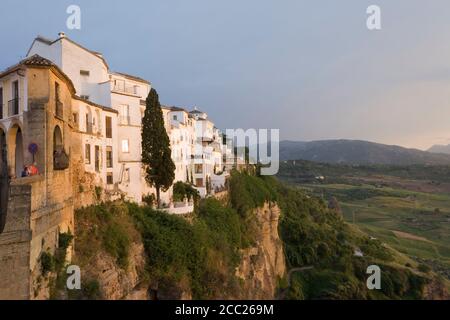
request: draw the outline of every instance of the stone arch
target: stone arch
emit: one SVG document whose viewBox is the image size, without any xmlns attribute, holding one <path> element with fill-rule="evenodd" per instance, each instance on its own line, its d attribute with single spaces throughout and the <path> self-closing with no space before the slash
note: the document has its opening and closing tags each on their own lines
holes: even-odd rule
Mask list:
<svg viewBox="0 0 450 320">
<path fill-rule="evenodd" d="M 8 151 L 7 156 L 7 160 L 9 168 L 9 175 L 15 178 L 20 178 L 25 164 L 25 159 L 23 132 L 19 123 L 13 123 L 8 131 L 7 140 L 7 149 Z"/>
<path fill-rule="evenodd" d="M 56 125 L 53 132 L 53 160 L 54 170 L 63 170 L 68 168 L 69 159 L 65 151 L 63 135 L 61 129 L 58 125 Z"/>
<path fill-rule="evenodd" d="M 0 125 L 0 235 L 3 231 L 6 223 L 7 208 L 8 206 L 9 190 L 9 178 L 7 160 L 7 147 L 6 130 Z"/>
<path fill-rule="evenodd" d="M 61 151 L 63 148 L 64 147 L 63 140 L 62 132 L 59 126 L 57 125 L 54 130 L 53 137 L 53 152 Z"/>
</svg>

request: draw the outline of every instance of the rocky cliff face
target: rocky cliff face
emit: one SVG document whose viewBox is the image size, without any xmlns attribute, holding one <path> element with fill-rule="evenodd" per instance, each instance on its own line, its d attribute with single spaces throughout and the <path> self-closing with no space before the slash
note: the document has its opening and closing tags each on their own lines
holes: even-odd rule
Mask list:
<svg viewBox="0 0 450 320">
<path fill-rule="evenodd" d="M 267 202 L 264 206 L 255 210 L 255 214 L 260 231 L 255 246 L 241 251 L 242 259 L 240 264 L 236 271 L 236 276 L 243 280 L 242 296 L 239 298 L 246 299 L 274 299 L 279 279 L 285 275 L 286 271 L 286 266 L 283 245 L 278 233 L 278 223 L 281 211 L 277 204 Z"/>
<path fill-rule="evenodd" d="M 103 299 L 110 300 L 130 299 L 131 300 L 148 300 L 148 291 L 146 286 L 142 284 L 141 276 L 144 271 L 145 265 L 145 255 L 142 243 L 132 243 L 129 254 L 129 263 L 127 268 L 123 269 L 117 266 L 116 260 L 102 251 L 98 254 L 89 266 L 91 270 L 86 270 L 87 274 L 94 275 L 98 282 L 101 289 Z"/>
<path fill-rule="evenodd" d="M 428 300 L 446 300 L 450 299 L 448 294 L 447 289 L 442 281 L 436 277 L 433 277 L 429 283 L 425 286 L 423 294 L 423 299 Z"/>
<path fill-rule="evenodd" d="M 94 295 L 87 293 L 83 298 L 100 298 L 109 300 L 128 299 L 192 299 L 193 295 L 192 280 L 187 273 L 181 280 L 171 281 L 170 274 L 160 279 L 152 278 L 151 273 L 146 273 L 146 263 L 151 261 L 152 257 L 144 248 L 142 237 L 132 219 L 126 212 L 126 207 L 117 204 L 108 206 L 88 209 L 79 212 L 76 216 L 75 259 L 74 263 L 80 266 L 82 271 L 82 282 L 87 286 L 91 285 L 98 288 Z M 274 299 L 279 281 L 286 273 L 283 245 L 278 233 L 278 225 L 281 210 L 276 203 L 266 203 L 261 207 L 254 209 L 252 216 L 255 223 L 254 230 L 254 245 L 240 251 L 241 258 L 234 274 L 229 272 L 229 266 L 225 264 L 220 268 L 220 260 L 217 267 L 209 274 L 205 270 L 205 277 L 211 277 L 211 281 L 202 282 L 202 289 L 212 289 L 211 297 L 226 299 Z M 111 250 L 119 248 L 125 238 L 129 239 L 129 247 L 127 252 L 126 267 Z M 227 259 L 231 257 L 225 256 L 216 259 Z M 228 283 L 220 290 L 222 283 Z M 105 215 L 107 210 L 109 214 L 107 219 Z"/>
</svg>

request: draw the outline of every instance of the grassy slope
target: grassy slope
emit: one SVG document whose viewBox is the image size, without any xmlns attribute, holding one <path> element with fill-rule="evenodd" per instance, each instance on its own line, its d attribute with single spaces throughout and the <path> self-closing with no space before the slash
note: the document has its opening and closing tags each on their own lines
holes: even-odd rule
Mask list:
<svg viewBox="0 0 450 320">
<path fill-rule="evenodd" d="M 349 222 L 354 222 L 363 230 L 369 234 L 382 240 L 398 250 L 409 255 L 427 259 L 436 259 L 450 266 L 450 224 L 448 220 L 450 216 L 450 195 L 423 193 L 391 188 L 376 188 L 372 186 L 341 185 L 333 185 L 307 186 L 309 190 L 313 190 L 317 194 L 323 194 L 325 198 L 332 195 L 337 197 L 341 204 L 345 220 Z M 360 190 L 368 190 L 366 199 L 352 198 L 349 194 L 355 189 Z M 392 231 L 400 231 L 423 238 L 425 240 L 416 240 L 400 237 Z"/>
<path fill-rule="evenodd" d="M 408 167 L 380 166 L 367 167 L 361 166 L 338 166 L 334 165 L 297 162 L 295 166 L 291 163 L 285 164 L 281 170 L 280 177 L 302 188 L 309 194 L 313 194 L 328 200 L 332 195 L 339 200 L 345 220 L 350 223 L 354 221 L 361 230 L 379 239 L 407 256 L 418 257 L 420 261 L 424 262 L 443 275 L 448 277 L 450 273 L 450 194 L 445 192 L 450 175 L 449 167 L 412 166 Z M 306 174 L 325 175 L 325 182 L 319 183 L 313 179 L 304 179 Z M 407 233 L 408 237 L 397 234 L 393 231 L 399 231 Z"/>
</svg>

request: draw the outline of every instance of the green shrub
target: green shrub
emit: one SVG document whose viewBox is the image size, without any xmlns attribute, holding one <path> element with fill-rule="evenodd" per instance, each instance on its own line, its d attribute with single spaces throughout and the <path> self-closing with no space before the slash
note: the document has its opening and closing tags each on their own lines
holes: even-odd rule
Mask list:
<svg viewBox="0 0 450 320">
<path fill-rule="evenodd" d="M 66 233 L 59 233 L 59 237 L 58 246 L 60 249 L 67 250 L 67 249 L 70 245 L 74 237 L 73 236 L 70 231 Z"/>
<path fill-rule="evenodd" d="M 151 207 L 155 205 L 156 203 L 156 198 L 154 194 L 148 194 L 143 196 L 142 195 L 142 200 L 146 205 Z"/>
<path fill-rule="evenodd" d="M 419 263 L 418 270 L 421 272 L 425 273 L 429 273 L 431 271 L 431 267 L 426 264 L 422 263 L 420 265 Z"/>
<path fill-rule="evenodd" d="M 102 187 L 98 186 L 95 186 L 94 190 L 94 194 L 95 198 L 97 201 L 101 201 L 102 193 L 103 192 Z"/>
<path fill-rule="evenodd" d="M 174 201 L 182 201 L 186 198 L 196 200 L 200 197 L 199 192 L 191 185 L 187 183 L 181 182 L 183 181 L 179 181 L 174 184 L 173 189 L 173 195 Z"/>
<path fill-rule="evenodd" d="M 104 235 L 104 246 L 107 252 L 117 259 L 118 265 L 123 268 L 126 268 L 128 264 L 128 255 L 130 244 L 130 240 L 126 230 L 123 226 L 119 224 L 114 223 L 107 226 Z"/>
<path fill-rule="evenodd" d="M 173 290 L 175 286 L 188 283 L 194 298 L 201 299 L 213 298 L 223 296 L 225 292 L 232 292 L 235 296 L 237 280 L 234 275 L 235 269 L 239 262 L 239 250 L 241 246 L 242 233 L 240 216 L 235 210 L 222 206 L 216 199 L 204 199 L 199 206 L 198 214 L 191 223 L 181 217 L 153 210 L 147 207 L 141 207 L 130 205 L 129 210 L 134 218 L 141 233 L 148 258 L 148 270 L 151 277 L 157 281 L 160 289 Z"/>
<path fill-rule="evenodd" d="M 84 285 L 82 289 L 84 297 L 89 300 L 97 300 L 102 298 L 99 282 L 96 280 L 92 280 L 90 281 L 89 281 Z"/>
<path fill-rule="evenodd" d="M 45 276 L 50 272 L 53 272 L 55 269 L 55 264 L 53 256 L 50 253 L 46 252 L 42 252 L 40 257 L 41 269 L 42 274 Z"/>
</svg>

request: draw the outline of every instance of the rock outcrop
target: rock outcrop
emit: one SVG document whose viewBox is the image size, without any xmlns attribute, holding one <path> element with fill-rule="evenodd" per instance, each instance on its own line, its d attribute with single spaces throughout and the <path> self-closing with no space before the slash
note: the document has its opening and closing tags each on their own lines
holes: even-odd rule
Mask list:
<svg viewBox="0 0 450 320">
<path fill-rule="evenodd" d="M 255 215 L 259 227 L 259 231 L 255 246 L 245 249 L 241 251 L 242 259 L 240 264 L 236 271 L 236 276 L 243 280 L 242 296 L 238 298 L 247 299 L 275 299 L 276 291 L 278 284 L 278 280 L 284 276 L 286 272 L 286 266 L 283 245 L 278 232 L 278 223 L 281 211 L 277 204 L 267 202 L 264 206 L 255 210 Z"/>
<path fill-rule="evenodd" d="M 142 281 L 141 277 L 145 267 L 145 255 L 144 248 L 142 243 L 133 243 L 130 247 L 129 256 L 127 269 L 123 269 L 118 266 L 114 258 L 104 252 L 100 252 L 89 265 L 89 268 L 85 271 L 88 276 L 97 280 L 102 294 L 102 299 L 111 300 L 129 299 L 132 300 L 148 300 L 148 286 L 142 285 Z"/>
</svg>

